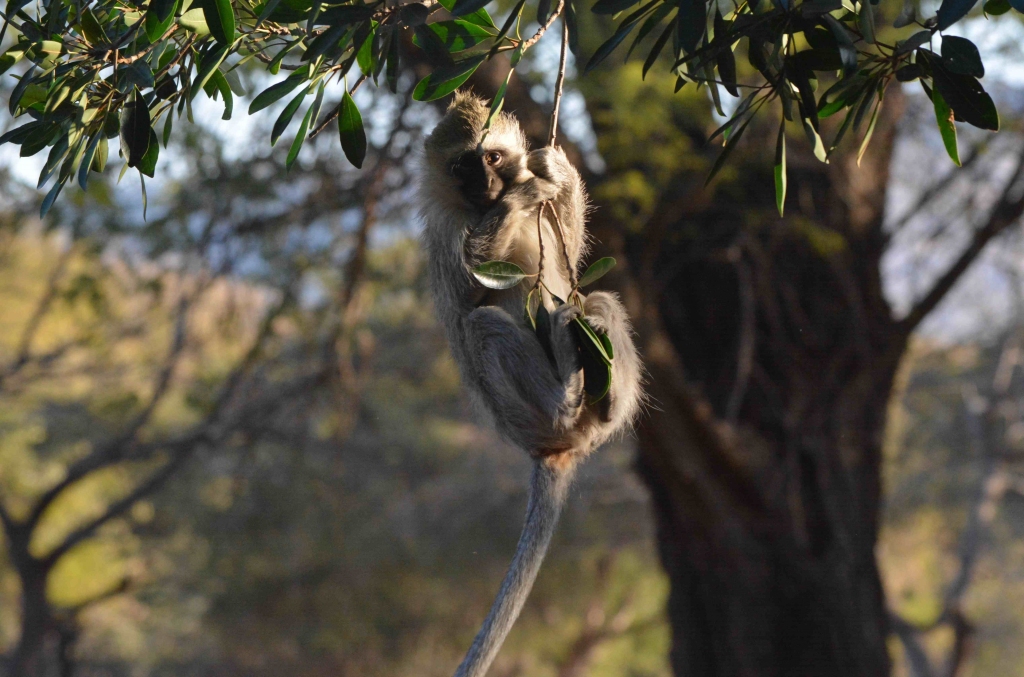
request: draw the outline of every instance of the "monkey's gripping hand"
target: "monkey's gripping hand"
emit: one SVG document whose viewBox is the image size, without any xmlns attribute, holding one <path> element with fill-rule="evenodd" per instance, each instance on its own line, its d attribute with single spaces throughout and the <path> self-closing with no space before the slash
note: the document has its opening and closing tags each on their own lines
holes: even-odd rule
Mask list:
<svg viewBox="0 0 1024 677">
<path fill-rule="evenodd" d="M 599 291 L 587 295 L 584 304 L 586 319 L 595 330 L 607 334 L 614 350 L 611 385 L 605 401 L 599 402 L 602 407 L 601 418 L 606 427 L 604 437 L 594 441 L 599 444 L 616 432 L 629 427 L 636 417 L 642 397 L 642 380 L 643 366 L 632 339 L 632 331 L 627 313 L 616 294 Z"/>
<path fill-rule="evenodd" d="M 538 201 L 553 201 L 559 213 L 563 226 L 582 237 L 584 222 L 586 199 L 585 189 L 580 175 L 560 147 L 544 147 L 530 152 L 527 158 L 527 167 L 536 177 L 533 182 L 536 186 Z"/>
</svg>

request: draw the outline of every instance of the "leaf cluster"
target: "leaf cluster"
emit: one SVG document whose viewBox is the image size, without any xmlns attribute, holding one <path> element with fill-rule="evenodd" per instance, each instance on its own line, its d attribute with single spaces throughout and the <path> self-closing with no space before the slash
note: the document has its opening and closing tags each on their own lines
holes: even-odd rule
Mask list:
<svg viewBox="0 0 1024 677">
<path fill-rule="evenodd" d="M 15 42 L 0 56 L 0 76 L 9 70 L 18 80 L 7 101 L 11 115 L 29 120 L 0 137 L 0 143 L 16 143 L 24 157 L 49 149 L 38 187 L 52 182 L 40 210 L 45 214 L 66 184 L 76 178 L 84 190 L 91 172 L 105 170 L 109 140 L 118 136 L 124 167 L 138 169 L 145 197 L 145 176 L 154 177 L 161 150 L 172 136 L 174 117 L 193 119 L 192 103 L 200 93 L 223 103 L 223 119 L 234 115 L 234 97 L 245 94 L 236 72 L 246 64 L 261 64 L 270 74 L 289 73 L 253 98 L 247 111 L 252 115 L 288 97 L 272 128 L 270 143 L 275 144 L 297 118 L 301 121 L 289 147 L 286 164 L 293 165 L 304 142 L 336 118 L 343 151 L 353 164 L 360 167 L 367 151 L 362 118 L 351 92 L 368 80 L 395 91 L 407 49 L 419 50 L 433 69 L 414 89 L 414 99 L 428 102 L 454 92 L 486 60 L 510 51 L 513 68 L 558 15 L 566 24 L 569 48 L 578 54 L 577 0 L 539 0 L 534 15 L 542 27 L 531 39 L 520 36 L 527 0 L 519 0 L 500 28 L 486 11 L 487 0 L 425 0 L 399 5 L 370 0 L 7 0 L 0 38 L 10 31 Z M 868 145 L 886 88 L 894 80 L 920 79 L 935 105 L 938 125 L 956 162 L 954 119 L 994 131 L 999 115 L 978 79 L 985 73 L 975 46 L 963 38 L 944 37 L 941 54 L 929 48 L 934 36 L 968 14 L 978 0 L 944 0 L 936 17 L 922 23 L 902 14 L 895 25 L 909 30 L 907 38 L 890 45 L 876 39 L 872 3 L 867 0 L 746 0 L 724 15 L 718 3 L 699 0 L 599 0 L 590 8 L 596 15 L 622 16 L 613 35 L 588 59 L 588 71 L 603 61 L 635 30 L 630 55 L 647 36 L 656 37 L 644 60 L 643 76 L 666 54 L 679 89 L 690 82 L 708 87 L 719 113 L 723 112 L 720 89 L 743 98 L 728 121 L 711 136 L 725 143 L 711 176 L 718 171 L 756 113 L 768 102 L 778 101 L 782 115 L 775 176 L 780 212 L 785 198 L 785 121 L 799 122 L 820 160 L 825 162 L 846 134 L 861 135 L 861 153 Z M 846 118 L 828 144 L 822 139 L 819 120 L 843 111 Z M 345 89 L 336 106 L 321 116 L 327 85 L 342 82 Z M 758 80 L 740 81 L 736 59 L 741 44 Z M 1024 9 L 1016 0 L 986 0 L 985 11 L 992 14 Z M 492 101 L 491 118 L 501 110 L 508 79 Z"/>
</svg>

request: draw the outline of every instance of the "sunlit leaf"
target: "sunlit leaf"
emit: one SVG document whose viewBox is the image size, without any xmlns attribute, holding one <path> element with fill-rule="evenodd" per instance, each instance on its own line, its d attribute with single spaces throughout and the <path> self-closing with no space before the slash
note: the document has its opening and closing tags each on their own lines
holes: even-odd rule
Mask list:
<svg viewBox="0 0 1024 677">
<path fill-rule="evenodd" d="M 489 261 L 472 269 L 473 276 L 485 287 L 499 290 L 508 289 L 515 286 L 528 276 L 517 264 L 501 261 Z"/>
<path fill-rule="evenodd" d="M 598 280 L 615 267 L 617 261 L 612 257 L 603 257 L 589 266 L 577 283 L 579 287 L 584 287 L 589 285 Z"/>
</svg>

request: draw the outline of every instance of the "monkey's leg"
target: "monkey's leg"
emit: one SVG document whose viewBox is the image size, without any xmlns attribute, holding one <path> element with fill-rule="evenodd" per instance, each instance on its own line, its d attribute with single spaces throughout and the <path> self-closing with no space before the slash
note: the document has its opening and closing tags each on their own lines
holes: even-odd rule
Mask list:
<svg viewBox="0 0 1024 677">
<path fill-rule="evenodd" d="M 626 311 L 617 297 L 612 292 L 592 292 L 585 298 L 584 307 L 587 320 L 595 330 L 606 333 L 611 341 L 614 353 L 611 387 L 608 394 L 609 404 L 605 420 L 612 423 L 614 430 L 628 423 L 636 413 L 641 395 L 642 365 L 633 341 L 631 325 Z"/>
<path fill-rule="evenodd" d="M 468 352 L 472 362 L 474 386 L 491 410 L 499 431 L 510 441 L 528 451 L 558 450 L 565 445 L 566 433 L 571 431 L 581 412 L 582 377 L 572 367 L 571 344 L 567 344 L 564 335 L 568 333 L 562 314 L 552 313 L 552 349 L 557 363 L 553 366 L 536 335 L 517 324 L 504 309 L 488 306 L 475 309 L 466 320 L 467 345 L 474 348 Z"/>
</svg>

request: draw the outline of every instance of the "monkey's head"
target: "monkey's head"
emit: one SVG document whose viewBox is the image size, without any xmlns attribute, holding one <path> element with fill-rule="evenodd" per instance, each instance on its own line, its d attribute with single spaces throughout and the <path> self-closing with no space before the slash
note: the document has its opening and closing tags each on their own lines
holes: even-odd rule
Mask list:
<svg viewBox="0 0 1024 677">
<path fill-rule="evenodd" d="M 427 168 L 434 180 L 442 184 L 439 188 L 449 188 L 448 193 L 457 195 L 479 211 L 485 211 L 499 201 L 508 187 L 519 179 L 526 170 L 527 142 L 515 118 L 503 112 L 497 116 L 482 144 L 483 128 L 490 109 L 485 101 L 469 93 L 457 92 L 446 114 L 425 142 Z"/>
</svg>

